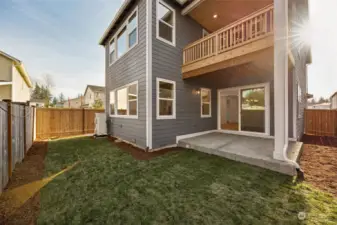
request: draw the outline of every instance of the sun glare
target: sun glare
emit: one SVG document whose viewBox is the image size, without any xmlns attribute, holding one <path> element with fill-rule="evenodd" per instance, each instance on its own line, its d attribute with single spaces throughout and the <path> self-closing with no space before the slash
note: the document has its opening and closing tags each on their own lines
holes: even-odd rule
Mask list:
<svg viewBox="0 0 337 225">
<path fill-rule="evenodd" d="M 306 50 L 311 46 L 311 38 L 312 32 L 310 23 L 307 19 L 301 18 L 298 20 L 293 20 L 291 21 L 292 27 L 292 31 L 291 29 L 290 35 L 292 38 L 292 44 L 291 42 L 292 49 L 299 51 Z"/>
</svg>

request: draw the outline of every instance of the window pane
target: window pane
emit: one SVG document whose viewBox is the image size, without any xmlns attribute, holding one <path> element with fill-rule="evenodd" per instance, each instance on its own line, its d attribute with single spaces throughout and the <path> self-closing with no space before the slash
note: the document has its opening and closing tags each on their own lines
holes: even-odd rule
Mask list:
<svg viewBox="0 0 337 225">
<path fill-rule="evenodd" d="M 127 113 L 127 88 L 124 88 L 117 91 L 117 109 L 118 115 L 126 115 Z"/>
<path fill-rule="evenodd" d="M 167 25 L 160 21 L 159 22 L 159 36 L 164 39 L 170 42 L 173 42 L 173 28 Z"/>
<path fill-rule="evenodd" d="M 130 101 L 129 104 L 129 115 L 137 115 L 137 101 Z"/>
<path fill-rule="evenodd" d="M 168 115 L 166 116 L 173 115 L 173 101 L 171 100 L 159 100 L 159 115 L 163 116 L 164 115 Z"/>
<path fill-rule="evenodd" d="M 115 59 L 115 44 L 113 40 L 110 42 L 109 49 L 109 63 L 112 63 Z"/>
<path fill-rule="evenodd" d="M 169 9 L 160 3 L 159 2 L 158 9 L 158 19 L 161 20 L 162 20 L 171 25 L 173 25 L 173 12 Z"/>
<path fill-rule="evenodd" d="M 127 48 L 127 43 L 126 28 L 124 28 L 119 34 L 117 40 L 117 57 L 120 57 L 121 56 L 126 52 Z"/>
<path fill-rule="evenodd" d="M 130 33 L 129 36 L 129 48 L 130 48 L 136 44 L 137 40 L 137 29 L 136 29 Z"/>
<path fill-rule="evenodd" d="M 130 32 L 136 28 L 137 26 L 137 13 L 135 12 L 129 20 L 128 27 L 128 31 Z"/>
<path fill-rule="evenodd" d="M 265 93 L 264 88 L 254 88 L 250 89 L 244 90 L 242 92 L 242 110 L 264 110 L 265 108 Z"/>
<path fill-rule="evenodd" d="M 173 85 L 172 83 L 168 83 L 160 81 L 159 84 L 159 92 L 160 90 L 159 97 L 162 98 L 168 98 L 173 99 Z"/>
<path fill-rule="evenodd" d="M 210 91 L 208 90 L 201 90 L 202 102 L 208 102 L 209 104 L 210 100 Z"/>
<path fill-rule="evenodd" d="M 137 84 L 134 84 L 128 87 L 128 99 L 131 100 L 136 100 L 137 98 Z"/>
<path fill-rule="evenodd" d="M 210 115 L 210 104 L 202 104 L 202 115 Z"/>
<path fill-rule="evenodd" d="M 114 92 L 110 92 L 110 113 L 111 115 L 115 115 L 115 92 L 113 91 Z"/>
</svg>

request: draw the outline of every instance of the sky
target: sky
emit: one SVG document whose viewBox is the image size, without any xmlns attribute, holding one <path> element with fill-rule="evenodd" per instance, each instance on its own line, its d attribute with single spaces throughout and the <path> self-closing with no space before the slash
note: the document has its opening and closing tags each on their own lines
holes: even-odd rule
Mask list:
<svg viewBox="0 0 337 225">
<path fill-rule="evenodd" d="M 87 84 L 104 86 L 104 48 L 98 45 L 98 41 L 124 0 L 0 0 L 0 50 L 12 55 L 23 61 L 32 80 L 41 82 L 43 76 L 48 73 L 54 81 L 53 95 L 58 95 L 62 92 L 67 97 L 75 97 L 84 91 Z M 309 92 L 317 98 L 321 96 L 330 97 L 337 89 L 337 31 L 334 27 L 337 17 L 335 10 L 337 6 L 337 0 L 309 0 L 310 6 L 311 41 L 313 62 L 308 68 L 309 85 L 308 83 Z"/>
</svg>

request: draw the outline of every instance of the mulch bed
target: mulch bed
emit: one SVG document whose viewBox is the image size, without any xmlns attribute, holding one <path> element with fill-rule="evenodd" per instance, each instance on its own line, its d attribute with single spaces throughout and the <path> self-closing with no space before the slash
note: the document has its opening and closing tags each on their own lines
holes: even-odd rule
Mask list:
<svg viewBox="0 0 337 225">
<path fill-rule="evenodd" d="M 117 139 L 113 137 L 108 137 L 108 139 L 121 149 L 131 154 L 135 159 L 140 160 L 149 160 L 155 157 L 161 156 L 169 152 L 182 151 L 181 148 L 176 148 L 178 147 L 172 148 L 167 148 L 162 150 L 151 152 L 147 152 L 130 144 L 123 142 L 115 142 Z"/>
<path fill-rule="evenodd" d="M 35 142 L 32 147 L 28 152 L 25 158 L 22 163 L 17 164 L 14 171 L 11 179 L 3 193 L 0 198 L 0 224 L 27 225 L 35 224 L 38 216 L 40 205 L 40 194 L 38 193 L 36 194 L 27 201 L 19 208 L 14 209 L 10 207 L 8 201 L 2 201 L 7 191 L 25 184 L 26 184 L 43 179 L 44 167 L 44 159 L 46 155 L 48 142 Z"/>
<path fill-rule="evenodd" d="M 304 147 L 300 162 L 301 167 L 304 171 L 305 180 L 321 190 L 326 191 L 332 194 L 337 197 L 337 151 L 336 138 L 332 138 L 312 136 L 305 136 L 302 140 L 304 143 Z"/>
</svg>

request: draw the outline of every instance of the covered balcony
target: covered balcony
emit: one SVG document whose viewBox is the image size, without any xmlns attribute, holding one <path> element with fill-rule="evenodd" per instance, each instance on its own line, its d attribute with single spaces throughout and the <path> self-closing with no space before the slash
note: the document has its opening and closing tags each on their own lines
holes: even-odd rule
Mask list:
<svg viewBox="0 0 337 225">
<path fill-rule="evenodd" d="M 188 6 L 183 13 L 188 14 L 212 33 L 186 46 L 183 51 L 183 58 L 182 73 L 184 79 L 243 64 L 254 63 L 257 67 L 273 72 L 274 42 L 274 9 L 272 1 L 222 1 L 206 0 L 189 11 Z M 243 16 L 239 19 L 232 21 L 230 19 L 236 18 L 241 15 Z M 248 4 L 248 2 L 254 2 L 257 4 Z M 261 8 L 256 10 L 257 6 Z M 227 22 L 227 26 L 223 24 Z"/>
</svg>

